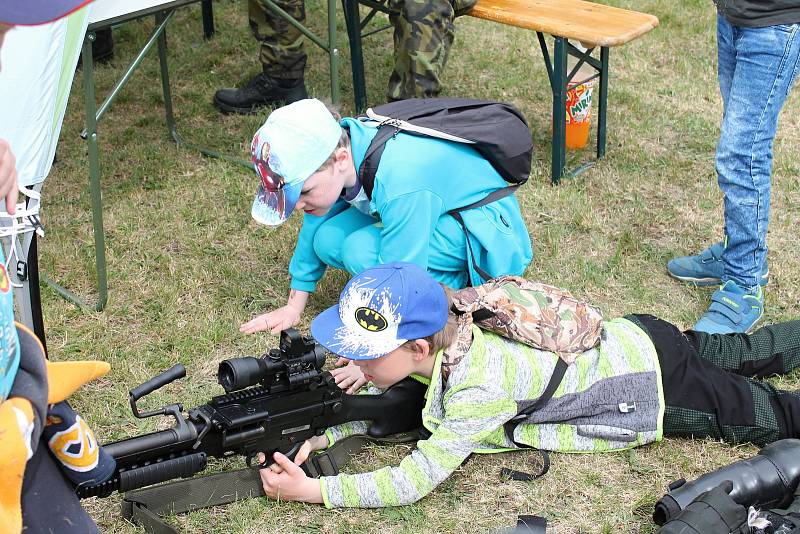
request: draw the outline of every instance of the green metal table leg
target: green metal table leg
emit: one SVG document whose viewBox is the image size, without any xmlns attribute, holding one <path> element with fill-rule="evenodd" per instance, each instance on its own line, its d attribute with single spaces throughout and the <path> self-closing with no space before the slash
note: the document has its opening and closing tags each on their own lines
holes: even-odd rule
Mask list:
<svg viewBox="0 0 800 534">
<path fill-rule="evenodd" d="M 109 95 L 99 107 L 94 120 L 98 123 L 115 100 L 123 88 L 128 82 L 140 65 L 154 44 L 157 42 L 158 38 L 165 29 L 167 24 L 174 12 L 168 12 L 163 18 L 153 31 L 143 47 L 131 63 L 112 89 Z M 85 128 L 80 135 L 85 139 L 89 136 Z"/>
<path fill-rule="evenodd" d="M 96 35 L 91 31 L 85 37 L 82 50 L 83 74 L 85 93 L 86 138 L 88 147 L 91 195 L 98 293 L 98 301 L 92 306 L 75 294 L 43 275 L 44 281 L 66 299 L 82 307 L 88 307 L 101 312 L 107 304 L 108 290 L 102 208 L 102 196 L 100 180 L 100 171 L 99 154 L 97 140 L 97 112 L 93 74 L 92 44 Z"/>
<path fill-rule="evenodd" d="M 203 0 L 201 4 L 202 20 L 203 21 L 204 37 L 207 39 L 211 38 L 215 32 L 213 14 L 213 8 L 211 0 Z"/>
<path fill-rule="evenodd" d="M 167 126 L 176 142 L 180 145 L 179 136 L 176 130 L 173 109 L 167 57 L 166 53 L 167 49 L 166 34 L 166 29 L 163 30 L 158 37 L 158 53 L 164 101 L 165 115 Z M 155 19 L 157 26 L 164 17 L 163 13 L 156 15 Z"/>
<path fill-rule="evenodd" d="M 566 38 L 554 36 L 554 48 L 552 61 L 545 38 L 541 31 L 537 33 L 553 95 L 552 138 L 552 154 L 551 183 L 558 184 L 564 176 L 575 177 L 593 166 L 594 160 L 580 165 L 569 172 L 565 171 L 566 161 L 566 97 L 568 85 L 572 83 L 585 83 L 597 78 L 600 80 L 599 85 L 597 157 L 603 157 L 605 152 L 608 73 L 608 47 L 602 47 L 600 61 L 591 55 L 594 48 L 583 51 L 571 44 Z M 592 67 L 597 73 L 584 79 L 572 81 L 584 63 Z M 571 70 L 567 71 L 567 56 L 573 56 L 578 60 Z"/>
<path fill-rule="evenodd" d="M 99 153 L 97 135 L 97 124 L 142 62 L 147 53 L 164 32 L 167 23 L 173 12 L 162 15 L 155 29 L 142 49 L 113 88 L 108 96 L 98 108 L 96 101 L 93 72 L 93 60 L 91 44 L 95 37 L 94 32 L 87 32 L 82 49 L 83 75 L 84 82 L 86 125 L 81 135 L 87 142 L 89 161 L 91 198 L 98 294 L 98 301 L 93 305 L 89 304 L 83 299 L 45 275 L 41 278 L 65 299 L 81 307 L 102 311 L 107 303 L 108 293 L 104 230 L 102 211 L 102 195 L 100 177 Z"/>
<path fill-rule="evenodd" d="M 336 24 L 336 0 L 328 0 L 328 44 L 331 92 L 331 99 L 334 104 L 338 105 L 340 101 L 339 66 L 339 50 L 337 47 Z"/>
<path fill-rule="evenodd" d="M 361 113 L 365 111 L 367 107 L 366 87 L 363 58 L 362 45 L 361 23 L 359 9 L 359 4 L 358 0 L 342 0 L 344 14 L 350 47 L 351 65 L 352 73 L 355 109 L 357 113 Z"/>
<path fill-rule="evenodd" d="M 226 160 L 243 166 L 252 170 L 252 163 L 247 160 L 227 155 L 220 152 L 197 145 L 184 140 L 178 131 L 175 119 L 171 91 L 167 53 L 166 29 L 165 25 L 162 30 L 157 36 L 158 52 L 165 112 L 165 119 L 167 127 L 173 139 L 179 147 L 187 148 L 193 150 L 210 157 Z M 165 23 L 169 16 L 163 12 L 156 15 L 156 22 L 159 27 Z"/>
<path fill-rule="evenodd" d="M 607 119 L 606 115 L 607 111 L 608 82 L 609 62 L 609 47 L 601 47 L 601 65 L 599 79 L 598 124 L 597 151 L 597 157 L 600 158 L 604 157 L 606 148 L 606 139 Z"/>
<path fill-rule="evenodd" d="M 565 151 L 566 138 L 565 115 L 567 80 L 567 52 L 566 39 L 559 37 L 555 37 L 553 64 L 553 74 L 551 78 L 551 84 L 553 95 L 553 118 L 551 182 L 557 185 L 563 176 L 566 156 Z"/>
</svg>

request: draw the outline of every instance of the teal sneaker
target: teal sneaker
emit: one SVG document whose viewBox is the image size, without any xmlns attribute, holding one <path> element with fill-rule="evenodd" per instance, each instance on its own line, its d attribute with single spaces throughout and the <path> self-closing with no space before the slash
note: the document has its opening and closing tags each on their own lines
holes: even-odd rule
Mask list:
<svg viewBox="0 0 800 534">
<path fill-rule="evenodd" d="M 711 298 L 711 303 L 708 310 L 694 326 L 694 330 L 713 334 L 744 333 L 750 332 L 762 317 L 764 308 L 764 293 L 761 287 L 757 286 L 754 293 L 750 293 L 741 288 L 733 281 L 728 281 L 714 292 Z"/>
<path fill-rule="evenodd" d="M 668 262 L 667 267 L 668 272 L 673 278 L 699 286 L 713 286 L 721 284 L 724 268 L 722 256 L 725 246 L 724 241 L 719 241 L 697 255 L 674 258 Z M 767 285 L 769 276 L 768 265 L 766 261 L 763 265 L 759 282 L 761 286 Z"/>
</svg>

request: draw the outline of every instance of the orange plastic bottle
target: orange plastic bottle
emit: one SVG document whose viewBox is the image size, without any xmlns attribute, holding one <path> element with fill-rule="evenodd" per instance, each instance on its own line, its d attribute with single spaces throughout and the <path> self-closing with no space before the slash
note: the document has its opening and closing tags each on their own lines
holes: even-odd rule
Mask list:
<svg viewBox="0 0 800 534">
<path fill-rule="evenodd" d="M 566 149 L 579 149 L 585 147 L 588 143 L 591 119 L 592 94 L 594 90 L 596 79 L 589 79 L 596 74 L 595 69 L 584 63 L 573 77 L 568 89 L 566 97 Z M 568 59 L 568 72 L 572 71 L 576 64 L 576 59 L 570 55 Z M 582 45 L 577 47 L 581 50 L 585 50 Z"/>
<path fill-rule="evenodd" d="M 567 90 L 566 109 L 566 148 L 571 149 L 580 149 L 587 145 L 589 136 L 591 113 L 591 104 L 594 80 L 587 82 L 573 85 Z"/>
</svg>

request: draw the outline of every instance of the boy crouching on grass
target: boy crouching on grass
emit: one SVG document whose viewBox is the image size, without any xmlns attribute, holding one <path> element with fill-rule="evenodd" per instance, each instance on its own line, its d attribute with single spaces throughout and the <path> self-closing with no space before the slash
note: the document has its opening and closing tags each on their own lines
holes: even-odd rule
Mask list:
<svg viewBox="0 0 800 534">
<path fill-rule="evenodd" d="M 712 437 L 734 443 L 749 442 L 761 445 L 783 438 L 800 436 L 800 396 L 741 375 L 763 377 L 800 367 L 800 320 L 763 327 L 752 334 L 721 335 L 679 330 L 673 325 L 648 315 L 632 315 L 604 322 L 601 344 L 582 354 L 568 369 L 553 397 L 514 428 L 511 442 L 504 425 L 543 394 L 558 359 L 556 354 L 538 350 L 472 326 L 459 329 L 444 289 L 422 269 L 409 263 L 394 263 L 369 269 L 352 279 L 343 290 L 339 303 L 321 314 L 312 322 L 312 335 L 331 352 L 354 361 L 374 388 L 385 389 L 410 375 L 429 384 L 421 420 L 431 436 L 417 443 L 417 448 L 396 467 L 387 467 L 368 473 L 311 479 L 299 467 L 312 450 L 320 450 L 347 435 L 366 431 L 366 423 L 344 424 L 306 442 L 293 462 L 276 452 L 276 463 L 260 472 L 268 497 L 324 504 L 328 507 L 377 507 L 410 504 L 425 496 L 453 472 L 472 452 L 498 452 L 525 446 L 560 452 L 616 451 L 659 440 L 664 436 Z"/>
</svg>

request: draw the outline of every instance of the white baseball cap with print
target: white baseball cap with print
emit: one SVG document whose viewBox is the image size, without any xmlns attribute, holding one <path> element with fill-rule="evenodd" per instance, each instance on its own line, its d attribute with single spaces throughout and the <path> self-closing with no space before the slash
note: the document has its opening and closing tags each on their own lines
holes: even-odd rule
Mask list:
<svg viewBox="0 0 800 534">
<path fill-rule="evenodd" d="M 261 181 L 251 209 L 251 215 L 257 222 L 267 225 L 280 225 L 290 216 L 300 195 L 304 181 L 317 171 L 336 149 L 341 136 L 342 128 L 325 105 L 317 99 L 304 99 L 277 109 L 270 114 L 266 121 L 254 135 L 251 146 L 251 156 L 254 168 Z"/>
</svg>

